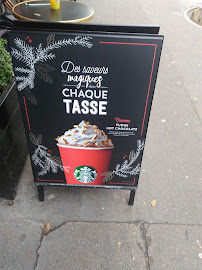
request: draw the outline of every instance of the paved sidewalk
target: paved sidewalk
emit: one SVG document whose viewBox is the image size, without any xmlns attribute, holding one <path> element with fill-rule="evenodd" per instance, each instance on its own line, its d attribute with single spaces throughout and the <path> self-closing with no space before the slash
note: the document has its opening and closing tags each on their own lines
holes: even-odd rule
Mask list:
<svg viewBox="0 0 202 270">
<path fill-rule="evenodd" d="M 161 32 L 165 37 L 156 88 L 152 108 L 139 185 L 133 208 L 127 205 L 129 191 L 123 190 L 113 190 L 49 187 L 45 189 L 46 198 L 45 202 L 39 202 L 37 198 L 37 191 L 34 185 L 29 158 L 26 163 L 18 187 L 16 200 L 12 206 L 8 206 L 8 201 L 0 198 L 0 269 L 11 270 L 78 270 L 115 270 L 202 270 L 202 200 L 201 192 L 202 188 L 200 164 L 200 142 L 202 113 L 200 108 L 202 97 L 201 91 L 202 57 L 201 43 L 202 37 L 202 28 L 187 21 L 184 17 L 184 11 L 199 5 L 190 0 L 175 1 L 163 0 L 144 1 L 120 0 L 105 0 L 99 1 L 85 0 L 86 4 L 93 6 L 95 10 L 95 16 L 91 23 L 120 24 L 160 24 Z M 50 229 L 46 234 L 44 230 L 46 222 L 50 222 Z M 157 200 L 154 208 L 150 204 L 153 199 Z"/>
</svg>

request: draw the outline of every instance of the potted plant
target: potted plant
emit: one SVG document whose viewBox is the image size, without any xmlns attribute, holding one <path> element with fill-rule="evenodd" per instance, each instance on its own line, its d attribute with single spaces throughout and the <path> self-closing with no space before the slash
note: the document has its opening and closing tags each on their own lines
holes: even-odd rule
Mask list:
<svg viewBox="0 0 202 270">
<path fill-rule="evenodd" d="M 12 64 L 11 57 L 8 51 L 5 47 L 7 44 L 7 39 L 0 37 L 0 195 L 8 199 L 13 200 L 16 194 L 16 186 L 27 156 L 27 148 L 26 141 L 20 108 L 15 81 L 13 74 Z"/>
<path fill-rule="evenodd" d="M 5 90 L 6 89 L 9 82 L 11 81 L 13 73 L 12 62 L 11 57 L 9 53 L 5 48 L 5 45 L 8 43 L 7 40 L 1 37 L 0 38 L 0 94 L 2 94 L 3 90 Z"/>
</svg>

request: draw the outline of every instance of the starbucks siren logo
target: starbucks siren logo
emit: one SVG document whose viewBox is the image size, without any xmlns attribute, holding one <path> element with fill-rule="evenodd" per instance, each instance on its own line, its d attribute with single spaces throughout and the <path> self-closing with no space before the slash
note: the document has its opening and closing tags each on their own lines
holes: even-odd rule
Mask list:
<svg viewBox="0 0 202 270">
<path fill-rule="evenodd" d="M 93 167 L 87 166 L 81 166 L 77 167 L 74 171 L 74 175 L 77 180 L 83 183 L 89 183 L 93 182 L 96 178 L 97 176 L 97 172 Z"/>
</svg>

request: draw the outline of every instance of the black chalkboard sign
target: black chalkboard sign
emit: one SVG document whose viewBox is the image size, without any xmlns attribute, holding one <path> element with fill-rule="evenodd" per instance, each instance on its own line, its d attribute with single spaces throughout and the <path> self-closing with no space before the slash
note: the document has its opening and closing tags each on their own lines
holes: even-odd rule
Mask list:
<svg viewBox="0 0 202 270">
<path fill-rule="evenodd" d="M 34 178 L 37 185 L 55 185 L 93 187 L 135 189 L 137 188 L 148 123 L 159 63 L 163 40 L 162 36 L 151 34 L 108 32 L 85 31 L 56 30 L 22 29 L 11 28 L 9 32 L 11 51 L 19 96 L 22 111 Z"/>
</svg>

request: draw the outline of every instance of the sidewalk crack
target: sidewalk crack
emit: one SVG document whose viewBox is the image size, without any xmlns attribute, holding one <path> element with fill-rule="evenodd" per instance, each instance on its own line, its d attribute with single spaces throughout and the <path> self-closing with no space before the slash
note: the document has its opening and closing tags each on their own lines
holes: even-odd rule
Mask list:
<svg viewBox="0 0 202 270">
<path fill-rule="evenodd" d="M 35 270 L 37 268 L 40 255 L 39 256 L 39 251 L 41 247 L 43 240 L 43 239 L 45 235 L 43 229 L 42 230 L 40 241 L 38 247 L 36 251 L 36 260 L 35 261 L 33 270 Z"/>
<path fill-rule="evenodd" d="M 151 243 L 151 237 L 149 236 L 147 236 L 148 229 L 150 225 L 147 224 L 146 227 L 144 223 L 140 223 L 140 226 L 139 226 L 141 233 L 141 237 L 143 241 L 144 247 L 139 243 L 137 243 L 138 246 L 142 252 L 144 256 L 146 265 L 146 270 L 151 270 L 151 268 L 150 267 L 153 262 L 153 258 L 150 256 L 149 255 L 149 247 Z"/>
<path fill-rule="evenodd" d="M 57 226 L 49 230 L 49 232 L 45 235 L 47 235 L 55 231 L 68 223 L 69 223 L 71 222 L 67 221 L 65 222 L 64 222 Z M 74 221 L 73 220 L 73 222 L 74 222 Z"/>
</svg>

